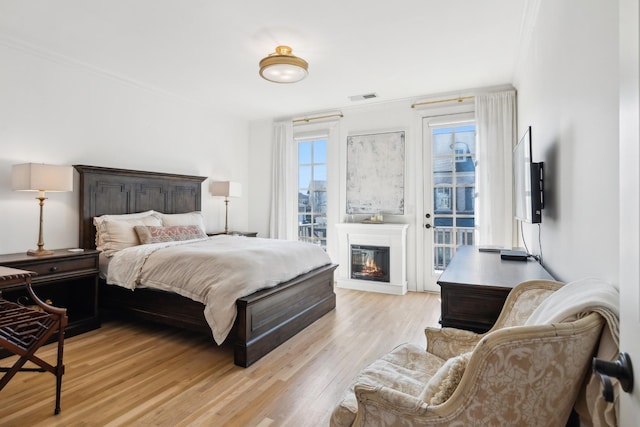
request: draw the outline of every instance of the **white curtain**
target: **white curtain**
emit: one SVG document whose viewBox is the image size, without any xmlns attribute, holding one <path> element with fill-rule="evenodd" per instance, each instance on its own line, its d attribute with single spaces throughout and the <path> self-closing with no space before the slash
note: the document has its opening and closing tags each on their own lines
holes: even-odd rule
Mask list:
<svg viewBox="0 0 640 427">
<path fill-rule="evenodd" d="M 294 154 L 292 122 L 289 120 L 274 123 L 272 144 L 273 148 L 271 185 L 272 191 L 270 215 L 270 237 L 280 239 L 293 239 L 295 235 L 295 230 L 292 231 L 292 224 L 296 223 L 291 216 L 296 214 L 290 207 L 290 197 L 288 194 L 288 185 L 290 172 L 293 162 L 292 157 Z"/>
<path fill-rule="evenodd" d="M 476 207 L 478 226 L 478 245 L 495 245 L 510 248 L 516 245 L 512 207 L 512 151 L 517 137 L 516 110 L 516 95 L 515 90 L 475 95 L 475 103 L 478 148 L 477 185 L 478 196 Z"/>
</svg>

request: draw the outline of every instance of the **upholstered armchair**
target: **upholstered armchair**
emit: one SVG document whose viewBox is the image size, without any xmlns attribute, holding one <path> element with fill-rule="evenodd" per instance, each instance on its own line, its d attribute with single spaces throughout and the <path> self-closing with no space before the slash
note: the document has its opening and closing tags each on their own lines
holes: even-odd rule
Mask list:
<svg viewBox="0 0 640 427">
<path fill-rule="evenodd" d="M 500 314 L 493 327 L 484 334 L 480 334 L 465 330 L 453 328 L 438 328 L 426 327 L 425 332 L 427 343 L 426 351 L 435 355 L 445 360 L 463 353 L 471 351 L 482 338 L 492 332 L 506 327 L 523 325 L 532 312 L 539 306 L 541 302 L 563 285 L 563 283 L 549 280 L 529 280 L 521 283 L 514 287 L 507 297 Z"/>
<path fill-rule="evenodd" d="M 562 285 L 556 282 L 537 281 L 520 284 L 511 293 L 495 326 L 484 335 L 452 329 L 427 329 L 427 351 L 412 344 L 403 344 L 371 364 L 360 373 L 332 414 L 331 426 L 483 426 L 489 425 L 546 426 L 565 425 L 589 369 L 604 321 L 599 313 L 591 313 L 577 320 L 540 325 L 522 326 L 539 302 Z"/>
</svg>

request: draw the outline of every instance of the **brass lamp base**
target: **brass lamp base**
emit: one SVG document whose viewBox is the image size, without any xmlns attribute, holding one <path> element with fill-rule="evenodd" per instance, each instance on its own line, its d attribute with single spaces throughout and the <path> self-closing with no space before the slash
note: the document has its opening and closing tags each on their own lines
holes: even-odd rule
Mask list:
<svg viewBox="0 0 640 427">
<path fill-rule="evenodd" d="M 40 256 L 51 255 L 55 252 L 51 250 L 47 250 L 40 248 L 35 250 L 32 249 L 27 251 L 27 255 L 34 256 Z"/>
<path fill-rule="evenodd" d="M 44 191 L 39 191 L 39 196 L 35 198 L 39 201 L 39 211 L 40 215 L 39 222 L 39 237 L 37 245 L 38 249 L 34 250 L 32 249 L 27 251 L 27 255 L 34 256 L 40 256 L 51 255 L 54 253 L 53 251 L 44 249 L 43 230 L 43 210 L 44 202 L 47 198 L 44 195 Z"/>
</svg>

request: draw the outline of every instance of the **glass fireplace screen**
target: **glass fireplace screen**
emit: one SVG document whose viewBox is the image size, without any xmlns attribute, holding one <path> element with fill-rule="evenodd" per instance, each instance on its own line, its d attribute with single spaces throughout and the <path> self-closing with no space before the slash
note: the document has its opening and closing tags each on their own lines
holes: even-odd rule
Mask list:
<svg viewBox="0 0 640 427">
<path fill-rule="evenodd" d="M 390 247 L 376 246 L 351 245 L 351 278 L 354 279 L 386 282 L 390 281 Z"/>
</svg>

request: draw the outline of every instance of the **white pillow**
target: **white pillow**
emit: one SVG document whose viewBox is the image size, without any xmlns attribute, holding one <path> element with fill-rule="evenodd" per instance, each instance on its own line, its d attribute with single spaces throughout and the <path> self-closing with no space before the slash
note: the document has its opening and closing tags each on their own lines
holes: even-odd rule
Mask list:
<svg viewBox="0 0 640 427">
<path fill-rule="evenodd" d="M 102 251 L 106 257 L 111 257 L 118 251 L 128 247 L 135 246 L 141 244 L 134 228 L 136 226 L 162 226 L 161 220 L 157 217 L 153 215 L 147 215 L 145 216 L 129 217 L 121 218 L 102 218 L 96 222 L 94 218 L 94 222 L 98 231 L 96 240 L 97 244 L 97 249 Z"/>
<path fill-rule="evenodd" d="M 152 210 L 149 210 L 144 212 L 129 214 L 121 214 L 117 215 L 107 214 L 97 217 L 93 217 L 93 223 L 96 228 L 96 235 L 95 240 L 96 248 L 100 249 L 104 244 L 102 240 L 102 236 L 106 231 L 103 225 L 105 220 L 121 220 L 136 219 L 145 217 L 153 215 L 158 213 Z"/>
<path fill-rule="evenodd" d="M 423 391 L 421 396 L 422 400 L 431 405 L 438 405 L 444 403 L 453 394 L 459 383 L 465 370 L 472 353 L 468 352 L 449 359 L 443 364 L 428 382 Z"/>
<path fill-rule="evenodd" d="M 162 225 L 167 226 L 188 226 L 195 225 L 199 227 L 204 233 L 205 231 L 204 218 L 202 212 L 198 211 L 193 211 L 193 212 L 177 214 L 167 214 L 156 212 L 155 215 L 159 217 L 162 221 Z"/>
</svg>

